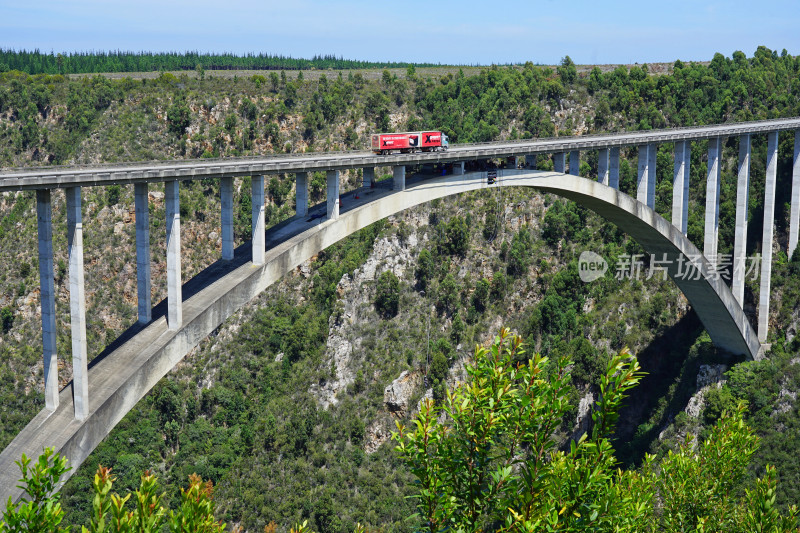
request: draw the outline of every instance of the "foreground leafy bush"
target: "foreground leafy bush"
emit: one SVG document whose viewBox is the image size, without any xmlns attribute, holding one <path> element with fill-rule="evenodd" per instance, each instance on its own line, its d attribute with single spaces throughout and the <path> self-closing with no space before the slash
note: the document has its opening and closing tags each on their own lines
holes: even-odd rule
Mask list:
<svg viewBox="0 0 800 533">
<path fill-rule="evenodd" d="M 189 487 L 181 490 L 181 504 L 176 510 L 165 509 L 162 505 L 163 493 L 159 494 L 156 476 L 148 471 L 142 475 L 139 489 L 122 497 L 116 493 L 111 493 L 114 480 L 110 469 L 100 466 L 94 477 L 92 511 L 89 527 L 81 526 L 82 533 L 120 533 L 127 532 L 146 533 L 162 531 L 165 525 L 171 533 L 220 533 L 225 530 L 225 524 L 214 519 L 214 509 L 211 481 L 204 483 L 199 476 L 193 475 L 189 477 Z M 66 459 L 48 448 L 31 467 L 31 460 L 24 455 L 18 463 L 22 472 L 21 485 L 26 495 L 21 503 L 13 504 L 10 497 L 0 525 L 0 533 L 25 532 L 70 532 L 70 526 L 61 527 L 64 514 L 60 502 L 60 495 L 56 490 L 61 476 L 68 470 Z M 132 509 L 127 504 L 132 499 Z"/>
<path fill-rule="evenodd" d="M 619 470 L 610 439 L 625 394 L 642 379 L 638 361 L 625 351 L 611 359 L 600 381 L 601 398 L 592 414 L 593 428 L 564 450 L 557 448 L 556 434 L 569 407 L 570 361 L 563 358 L 553 363 L 538 353 L 526 360 L 521 338 L 503 329 L 490 348 L 477 347 L 474 363 L 467 366 L 468 381 L 447 392 L 444 403 L 424 402 L 412 428 L 401 425 L 393 436 L 403 460 L 419 482 L 416 496 L 419 513 L 426 531 L 593 531 L 638 532 L 651 531 L 786 532 L 798 530 L 797 508 L 792 508 L 787 516 L 781 516 L 775 506 L 775 469 L 768 466 L 765 477 L 746 487 L 742 481 L 748 462 L 758 446 L 758 438 L 743 421 L 743 406 L 725 414 L 702 444 L 689 435 L 683 445 L 659 462 L 649 455 L 640 470 Z"/>
</svg>

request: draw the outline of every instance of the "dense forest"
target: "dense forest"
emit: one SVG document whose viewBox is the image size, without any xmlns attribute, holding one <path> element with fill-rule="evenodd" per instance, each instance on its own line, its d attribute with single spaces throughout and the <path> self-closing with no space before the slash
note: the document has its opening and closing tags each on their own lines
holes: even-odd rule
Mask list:
<svg viewBox="0 0 800 533">
<path fill-rule="evenodd" d="M 17 70 L 30 74 L 57 74 L 122 73 L 160 71 L 205 70 L 278 70 L 406 68 L 413 64 L 406 62 L 382 62 L 351 60 L 329 55 L 315 56 L 310 59 L 296 58 L 261 53 L 244 55 L 191 52 L 166 52 L 158 53 L 119 51 L 99 52 L 45 53 L 38 51 L 0 49 L 0 71 Z M 431 63 L 413 63 L 416 67 L 435 66 Z"/>
<path fill-rule="evenodd" d="M 722 414 L 745 402 L 748 420 L 762 441 L 745 478 L 763 477 L 766 463 L 777 465 L 779 506 L 800 502 L 800 470 L 795 459 L 800 440 L 796 395 L 800 387 L 797 337 L 800 259 L 784 254 L 793 136 L 781 133 L 770 356 L 762 362 L 736 363 L 716 350 L 673 283 L 659 279 L 616 279 L 613 274 L 588 285 L 577 276 L 577 255 L 591 249 L 613 262 L 620 253 L 641 253 L 637 244 L 593 213 L 567 201 L 526 191 L 484 192 L 432 203 L 377 224 L 327 250 L 296 274 L 275 285 L 211 336 L 134 408 L 65 486 L 64 506 L 72 523 L 88 523 L 92 477 L 99 464 L 113 468 L 121 491 L 137 487 L 142 470 L 154 468 L 173 503 L 193 471 L 216 483 L 218 508 L 225 520 L 255 532 L 274 522 L 282 531 L 306 518 L 321 533 L 353 531 L 357 523 L 390 531 L 413 531 L 413 478 L 386 438 L 396 419 L 408 420 L 423 395 L 441 402 L 477 343 L 486 344 L 504 323 L 524 335 L 533 351 L 573 360 L 565 415 L 556 435 L 564 443 L 577 431 L 578 403 L 595 400 L 611 355 L 628 346 L 648 373 L 623 407 L 612 443 L 622 464 L 635 469 L 650 451 L 664 458 L 691 433 L 707 436 Z M 365 148 L 370 132 L 441 127 L 455 143 L 657 128 L 800 115 L 800 59 L 761 47 L 751 56 L 717 54 L 708 65 L 676 62 L 668 74 L 652 75 L 645 65 L 579 73 L 568 57 L 555 69 L 534 66 L 490 67 L 471 77 L 461 72 L 426 78 L 409 66 L 405 79 L 384 71 L 377 81 L 355 72 L 308 80 L 278 71 L 228 80 L 162 74 L 155 80 L 70 79 L 58 74 L 29 75 L 17 69 L 0 74 L 0 165 L 9 166 L 108 162 Z M 38 283 L 32 194 L 3 195 L 0 235 L 3 334 L 0 346 L 0 445 L 5 445 L 42 405 L 35 291 Z M 93 247 L 86 247 L 90 357 L 97 354 L 135 320 L 130 264 L 133 238 L 127 219 L 133 196 L 125 186 L 86 190 L 85 213 Z M 217 258 L 218 184 L 187 181 L 181 191 L 182 221 L 193 243 L 183 251 L 186 278 Z M 724 145 L 720 215 L 720 252 L 732 248 L 737 143 L 731 138 Z M 759 252 L 767 139 L 753 136 L 749 253 Z M 689 238 L 702 244 L 706 142 L 692 145 Z M 269 178 L 267 216 L 272 225 L 292 216 L 292 175 Z M 672 148 L 662 144 L 657 157 L 657 211 L 669 219 L 672 187 Z M 403 372 L 418 380 L 405 410 L 389 410 L 383 391 Z M 237 180 L 237 243 L 247 238 L 249 226 L 249 180 Z M 620 189 L 635 192 L 636 150 L 622 150 Z M 704 366 L 727 371 L 725 383 L 698 392 L 697 375 Z M 59 355 L 69 375 L 68 313 L 59 319 Z M 57 243 L 57 286 L 65 299 L 63 243 Z M 580 175 L 593 178 L 597 155 L 584 153 Z M 311 176 L 311 198 L 322 200 L 324 176 Z M 164 260 L 157 241 L 153 241 L 154 283 Z M 745 310 L 751 314 L 759 287 L 747 286 Z M 155 195 L 151 220 L 161 225 L 163 206 Z M 360 185 L 359 174 L 344 174 L 345 190 Z M 704 407 L 699 415 L 686 410 L 699 393 Z M 53 221 L 64 224 L 57 206 Z"/>
</svg>

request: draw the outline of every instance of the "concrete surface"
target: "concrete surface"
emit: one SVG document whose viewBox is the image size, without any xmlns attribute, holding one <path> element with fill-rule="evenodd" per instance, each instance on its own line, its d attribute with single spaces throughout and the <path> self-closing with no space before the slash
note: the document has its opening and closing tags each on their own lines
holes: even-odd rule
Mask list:
<svg viewBox="0 0 800 533">
<path fill-rule="evenodd" d="M 768 142 L 765 189 L 763 230 L 761 244 L 761 270 L 759 282 L 758 333 L 759 342 L 766 342 L 768 332 L 771 277 L 771 261 L 772 257 L 775 202 L 775 195 L 777 175 L 778 147 L 778 132 L 768 134 Z"/>
<path fill-rule="evenodd" d="M 713 262 L 717 263 L 719 223 L 719 205 L 721 185 L 721 166 L 722 140 L 719 136 L 708 140 L 708 154 L 704 236 L 704 255 Z"/>
<path fill-rule="evenodd" d="M 78 420 L 84 420 L 88 415 L 89 406 L 88 389 L 88 369 L 84 280 L 83 239 L 83 234 L 81 200 L 81 187 L 70 187 L 66 191 L 68 267 L 70 302 L 70 317 L 73 375 L 73 385 L 75 416 Z"/>
<path fill-rule="evenodd" d="M 672 223 L 681 230 L 684 235 L 687 235 L 688 225 L 688 215 L 690 164 L 690 143 L 687 141 L 679 141 L 674 144 L 674 165 L 673 190 Z"/>
<path fill-rule="evenodd" d="M 151 291 L 151 266 L 150 243 L 149 200 L 149 185 L 145 183 L 135 183 L 134 189 L 137 274 L 137 305 L 138 321 L 143 324 L 148 323 L 151 319 L 152 300 Z"/>
<path fill-rule="evenodd" d="M 40 281 L 40 294 L 43 340 L 43 361 L 46 409 L 53 410 L 59 406 L 56 330 L 55 297 L 52 233 L 52 218 L 51 195 L 49 190 L 36 190 L 37 206 L 38 250 Z"/>
<path fill-rule="evenodd" d="M 749 178 L 751 147 L 751 141 L 749 133 L 739 137 L 739 156 L 737 186 L 737 193 L 735 222 L 734 251 L 732 259 L 733 270 L 732 275 L 732 293 L 740 305 L 744 305 L 744 279 L 746 271 L 746 255 L 749 191 Z"/>
<path fill-rule="evenodd" d="M 222 177 L 220 183 L 220 193 L 221 213 L 220 217 L 221 228 L 222 250 L 221 256 L 223 260 L 229 260 L 233 259 L 234 249 L 234 234 L 233 211 L 233 177 Z"/>
<path fill-rule="evenodd" d="M 168 310 L 167 319 L 170 330 L 178 330 L 182 324 L 182 299 L 181 261 L 180 224 L 179 191 L 179 180 L 173 180 L 165 183 L 166 245 L 167 280 L 168 294 Z"/>
</svg>

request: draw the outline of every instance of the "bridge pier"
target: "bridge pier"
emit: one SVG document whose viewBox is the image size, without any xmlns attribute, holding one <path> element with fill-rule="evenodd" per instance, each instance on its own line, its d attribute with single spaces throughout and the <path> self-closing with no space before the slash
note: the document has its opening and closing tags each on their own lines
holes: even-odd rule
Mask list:
<svg viewBox="0 0 800 533">
<path fill-rule="evenodd" d="M 220 257 L 224 260 L 232 260 L 234 256 L 233 221 L 233 177 L 222 177 L 220 181 L 221 220 L 222 255 Z"/>
<path fill-rule="evenodd" d="M 619 190 L 619 147 L 611 147 L 609 151 L 609 181 L 608 185 L 613 188 Z"/>
<path fill-rule="evenodd" d="M 339 213 L 340 201 L 339 197 L 340 191 L 340 187 L 339 171 L 327 171 L 326 175 L 327 185 L 327 220 L 335 220 L 339 218 Z"/>
<path fill-rule="evenodd" d="M 609 149 L 606 148 L 598 150 L 598 182 L 604 185 L 609 185 Z"/>
<path fill-rule="evenodd" d="M 795 130 L 793 161 L 790 220 L 788 255 L 790 260 L 798 244 L 798 226 L 800 223 L 800 130 Z"/>
<path fill-rule="evenodd" d="M 645 145 L 640 145 L 638 149 L 638 171 L 637 200 L 651 208 L 654 208 L 655 180 L 655 158 L 656 144 L 647 144 Z"/>
<path fill-rule="evenodd" d="M 778 145 L 778 132 L 768 132 L 768 144 L 765 189 L 763 230 L 762 239 L 761 267 L 759 297 L 758 326 L 758 336 L 759 342 L 763 343 L 767 340 L 769 317 L 769 308 L 771 277 L 771 266 L 773 235 L 776 181 L 777 173 Z"/>
<path fill-rule="evenodd" d="M 717 263 L 719 216 L 719 209 L 721 158 L 722 143 L 720 137 L 710 138 L 708 144 L 708 169 L 706 199 L 705 216 L 704 245 L 704 254 L 710 262 Z"/>
<path fill-rule="evenodd" d="M 558 152 L 553 154 L 553 158 L 554 172 L 565 173 L 565 165 L 566 167 L 565 158 L 565 152 Z"/>
<path fill-rule="evenodd" d="M 56 332 L 55 297 L 52 239 L 52 222 L 51 193 L 49 189 L 36 190 L 37 206 L 38 245 L 43 346 L 43 360 L 45 405 L 48 410 L 53 411 L 59 406 L 58 374 Z"/>
<path fill-rule="evenodd" d="M 737 193 L 735 223 L 735 232 L 734 253 L 732 259 L 733 270 L 732 275 L 732 293 L 739 304 L 743 306 L 744 296 L 744 280 L 746 269 L 746 254 L 749 190 L 749 172 L 750 168 L 751 140 L 750 134 L 746 134 L 739 137 L 739 159 L 737 185 Z"/>
<path fill-rule="evenodd" d="M 363 173 L 362 186 L 365 188 L 373 188 L 375 181 L 375 167 L 363 167 Z"/>
<path fill-rule="evenodd" d="M 453 174 L 456 175 L 463 175 L 465 172 L 465 165 L 464 161 L 460 161 L 458 162 L 454 162 L 453 165 Z"/>
<path fill-rule="evenodd" d="M 308 215 L 309 194 L 308 189 L 308 172 L 298 172 L 295 174 L 296 180 L 296 216 L 300 217 L 304 217 Z"/>
<path fill-rule="evenodd" d="M 393 190 L 405 190 L 405 166 L 403 165 L 393 167 Z"/>
<path fill-rule="evenodd" d="M 518 166 L 518 158 L 515 156 L 511 156 L 506 158 L 506 164 L 507 168 L 516 169 Z"/>
<path fill-rule="evenodd" d="M 180 238 L 179 180 L 165 181 L 165 198 L 167 254 L 166 252 L 168 293 L 167 300 L 167 321 L 169 330 L 178 330 L 182 323 L 182 299 Z"/>
<path fill-rule="evenodd" d="M 265 206 L 264 175 L 251 176 L 251 200 L 252 215 L 251 222 L 252 238 L 251 243 L 253 265 L 261 265 L 264 263 L 265 251 Z"/>
<path fill-rule="evenodd" d="M 528 169 L 535 170 L 537 167 L 537 155 L 535 154 L 527 154 L 525 157 L 525 167 Z"/>
<path fill-rule="evenodd" d="M 137 300 L 138 322 L 142 324 L 150 323 L 152 316 L 151 285 L 150 227 L 149 220 L 149 187 L 148 182 L 134 184 L 135 213 L 137 284 Z"/>
<path fill-rule="evenodd" d="M 690 156 L 691 146 L 689 141 L 676 141 L 674 145 L 674 167 L 673 190 L 672 224 L 679 228 L 682 233 L 686 236 L 688 228 L 688 212 L 689 190 L 690 168 Z"/>
<path fill-rule="evenodd" d="M 569 162 L 569 174 L 576 176 L 580 175 L 579 174 L 580 160 L 580 152 L 576 150 L 570 151 Z"/>
<path fill-rule="evenodd" d="M 76 420 L 85 420 L 89 412 L 88 387 L 88 370 L 85 310 L 84 271 L 83 250 L 81 200 L 81 187 L 65 188 L 67 212 L 68 271 L 69 275 L 70 309 L 71 335 L 73 370 L 73 396 L 74 412 Z"/>
</svg>

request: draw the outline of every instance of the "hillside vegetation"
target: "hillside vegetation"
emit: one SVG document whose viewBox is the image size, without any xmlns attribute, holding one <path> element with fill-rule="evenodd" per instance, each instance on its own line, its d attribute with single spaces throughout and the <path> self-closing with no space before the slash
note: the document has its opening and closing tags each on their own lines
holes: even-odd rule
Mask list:
<svg viewBox="0 0 800 533">
<path fill-rule="evenodd" d="M 555 435 L 561 443 L 591 427 L 590 409 L 610 356 L 627 345 L 648 373 L 622 412 L 614 444 L 624 464 L 639 465 L 648 450 L 663 455 L 691 432 L 703 435 L 725 410 L 745 401 L 750 422 L 764 440 L 749 473 L 761 477 L 766 461 L 778 466 L 780 505 L 800 502 L 796 454 L 800 440 L 796 395 L 800 385 L 797 331 L 800 259 L 776 253 L 771 323 L 772 355 L 764 362 L 733 365 L 726 381 L 701 388 L 697 376 L 711 367 L 721 376 L 735 361 L 715 350 L 675 284 L 658 276 L 616 280 L 614 267 L 605 277 L 587 285 L 577 277 L 577 256 L 586 249 L 599 253 L 614 266 L 620 254 L 642 253 L 637 244 L 593 213 L 570 202 L 523 190 L 472 193 L 418 207 L 375 225 L 335 245 L 259 296 L 198 347 L 134 408 L 66 485 L 64 506 L 74 523 L 88 523 L 90 484 L 98 464 L 113 468 L 121 490 L 138 486 L 140 473 L 149 467 L 158 473 L 171 500 L 193 471 L 214 482 L 223 520 L 255 532 L 273 521 L 282 529 L 307 518 L 320 533 L 351 531 L 356 523 L 386 530 L 412 530 L 411 477 L 388 441 L 395 420 L 413 416 L 423 395 L 441 401 L 446 386 L 462 378 L 465 361 L 505 323 L 524 335 L 534 349 L 554 359 L 568 355 L 574 362 L 568 395 L 573 405 Z M 0 165 L 11 166 L 109 162 L 365 148 L 370 132 L 439 127 L 458 142 L 643 129 L 800 115 L 800 59 L 759 47 L 753 57 L 716 55 L 708 65 L 674 63 L 671 73 L 652 77 L 646 65 L 580 74 L 567 57 L 559 67 L 488 68 L 471 77 L 455 73 L 432 80 L 410 69 L 402 79 L 385 70 L 374 80 L 360 73 L 291 79 L 277 72 L 230 80 L 160 75 L 156 80 L 69 79 L 59 75 L 0 74 Z M 3 329 L 0 354 L 0 445 L 5 445 L 43 404 L 34 199 L 28 192 L 2 195 L 0 241 Z M 135 321 L 135 275 L 132 192 L 127 186 L 84 190 L 85 246 L 89 354 L 93 357 Z M 186 280 L 219 257 L 219 189 L 213 180 L 182 183 L 183 275 Z M 54 194 L 59 363 L 62 382 L 71 376 L 63 195 Z M 737 143 L 730 138 L 724 145 L 720 213 L 720 253 L 732 251 Z M 689 237 L 702 246 L 706 142 L 692 146 Z M 753 137 L 749 254 L 759 251 L 766 138 Z M 154 302 L 165 296 L 163 186 L 151 187 Z M 781 133 L 776 246 L 785 251 L 793 137 Z M 293 176 L 272 176 L 268 182 L 268 225 L 293 215 Z M 663 144 L 658 151 L 656 210 L 670 219 L 673 147 Z M 236 180 L 236 244 L 249 235 L 249 179 Z M 620 173 L 622 191 L 634 192 L 637 152 L 623 149 Z M 597 155 L 584 152 L 580 174 L 593 178 Z M 311 198 L 322 201 L 324 174 L 311 178 Z M 759 287 L 750 281 L 745 308 L 751 318 Z M 342 175 L 346 189 L 360 185 L 358 171 Z M 385 390 L 408 390 L 400 402 Z"/>
</svg>

